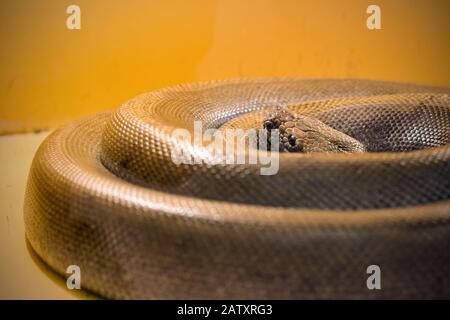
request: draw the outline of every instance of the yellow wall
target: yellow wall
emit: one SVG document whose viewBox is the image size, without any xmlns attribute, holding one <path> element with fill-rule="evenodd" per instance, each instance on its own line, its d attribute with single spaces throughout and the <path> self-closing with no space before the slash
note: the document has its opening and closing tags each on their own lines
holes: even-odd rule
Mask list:
<svg viewBox="0 0 450 320">
<path fill-rule="evenodd" d="M 52 127 L 75 117 L 116 107 L 136 94 L 172 84 L 210 79 L 263 76 L 359 77 L 450 85 L 450 42 L 448 36 L 450 28 L 450 1 L 372 0 L 104 0 L 43 0 L 35 1 L 0 1 L 0 133 Z M 378 4 L 382 11 L 382 30 L 372 32 L 366 28 L 366 9 L 369 4 Z M 66 27 L 66 7 L 70 4 L 79 4 L 82 14 L 82 29 L 69 31 Z"/>
</svg>

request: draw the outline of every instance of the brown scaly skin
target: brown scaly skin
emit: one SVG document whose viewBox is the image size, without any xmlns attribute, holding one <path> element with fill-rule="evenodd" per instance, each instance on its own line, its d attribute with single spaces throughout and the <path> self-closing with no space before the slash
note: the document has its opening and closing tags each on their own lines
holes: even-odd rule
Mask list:
<svg viewBox="0 0 450 320">
<path fill-rule="evenodd" d="M 277 108 L 265 118 L 263 126 L 268 132 L 268 148 L 270 148 L 270 131 L 278 129 L 280 135 L 279 152 L 300 152 L 304 153 L 315 152 L 364 152 L 365 148 L 363 144 L 349 136 L 341 132 L 334 129 L 320 121 L 314 118 L 299 115 L 293 113 L 285 108 Z"/>
</svg>

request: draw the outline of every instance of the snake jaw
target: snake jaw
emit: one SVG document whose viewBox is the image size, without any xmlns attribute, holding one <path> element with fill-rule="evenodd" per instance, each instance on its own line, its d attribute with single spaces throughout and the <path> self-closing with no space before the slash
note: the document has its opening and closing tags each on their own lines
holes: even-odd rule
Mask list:
<svg viewBox="0 0 450 320">
<path fill-rule="evenodd" d="M 365 148 L 363 144 L 357 140 L 341 132 L 336 130 L 317 119 L 301 115 L 295 114 L 285 108 L 278 107 L 264 119 L 263 128 L 269 132 L 272 130 L 279 130 L 279 135 L 280 139 L 279 148 L 279 152 L 300 152 L 304 153 L 317 152 L 342 152 L 346 153 L 357 152 L 364 152 Z M 267 146 L 270 146 L 270 140 L 268 142 Z M 268 134 L 268 141 L 270 138 L 270 134 Z"/>
</svg>

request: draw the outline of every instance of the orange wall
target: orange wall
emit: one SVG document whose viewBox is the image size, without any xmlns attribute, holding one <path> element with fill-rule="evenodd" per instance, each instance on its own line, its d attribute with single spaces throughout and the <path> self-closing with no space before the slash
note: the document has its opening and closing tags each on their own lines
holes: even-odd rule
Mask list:
<svg viewBox="0 0 450 320">
<path fill-rule="evenodd" d="M 450 18 L 450 0 L 369 0 L 109 0 L 47 0 L 33 1 L 0 1 L 0 133 L 52 127 L 76 117 L 102 110 L 116 108 L 124 101 L 142 92 L 169 85 L 200 80 L 243 77 L 270 76 L 357 77 L 450 85 Z M 369 31 L 366 27 L 366 9 L 369 4 L 378 4 L 382 11 L 382 30 Z M 66 8 L 70 3 L 81 6 L 82 30 L 68 30 L 65 26 Z"/>
</svg>

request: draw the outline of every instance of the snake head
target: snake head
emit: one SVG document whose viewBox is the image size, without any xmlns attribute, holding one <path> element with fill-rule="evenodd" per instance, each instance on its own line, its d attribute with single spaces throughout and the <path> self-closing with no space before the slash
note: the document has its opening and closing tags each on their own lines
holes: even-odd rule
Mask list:
<svg viewBox="0 0 450 320">
<path fill-rule="evenodd" d="M 364 152 L 365 148 L 363 144 L 357 140 L 327 125 L 318 119 L 293 113 L 288 109 L 278 107 L 264 119 L 263 128 L 269 131 L 279 129 L 280 144 L 280 152 L 300 152 L 304 153 L 315 152 L 342 152 L 346 153 L 357 152 Z M 270 137 L 270 133 L 266 136 Z"/>
</svg>

